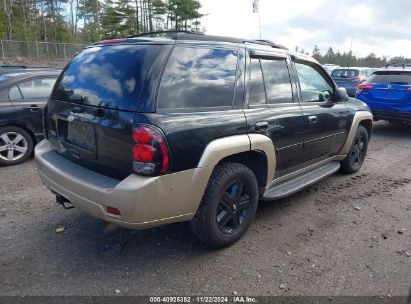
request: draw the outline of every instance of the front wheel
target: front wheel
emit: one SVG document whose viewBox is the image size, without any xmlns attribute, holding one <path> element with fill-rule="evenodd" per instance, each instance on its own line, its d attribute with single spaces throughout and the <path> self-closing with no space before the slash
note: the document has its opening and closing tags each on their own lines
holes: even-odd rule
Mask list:
<svg viewBox="0 0 411 304">
<path fill-rule="evenodd" d="M 346 157 L 341 163 L 341 170 L 342 172 L 351 174 L 357 172 L 361 167 L 365 159 L 367 151 L 368 145 L 368 132 L 364 126 L 359 125 L 351 147 L 349 152 Z"/>
<path fill-rule="evenodd" d="M 258 186 L 256 178 L 253 172 L 248 167 L 237 163 L 227 162 L 221 164 L 216 167 L 211 177 L 198 210 L 194 218 L 190 223 L 190 227 L 194 234 L 203 242 L 213 247 L 223 247 L 231 245 L 242 237 L 248 229 L 256 213 L 258 201 Z"/>
</svg>

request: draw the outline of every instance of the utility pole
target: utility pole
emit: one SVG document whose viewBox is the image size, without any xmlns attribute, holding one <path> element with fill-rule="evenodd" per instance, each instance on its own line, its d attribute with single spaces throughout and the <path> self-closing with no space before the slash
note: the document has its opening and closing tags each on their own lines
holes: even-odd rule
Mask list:
<svg viewBox="0 0 411 304">
<path fill-rule="evenodd" d="M 254 0 L 253 5 L 253 13 L 258 13 L 259 25 L 259 37 L 260 41 L 262 39 L 261 30 L 261 19 L 259 7 L 259 0 Z"/>
<path fill-rule="evenodd" d="M 352 43 L 353 37 L 351 37 L 350 49 L 349 54 L 348 64 L 348 68 L 350 68 L 351 63 L 352 49 Z"/>
</svg>

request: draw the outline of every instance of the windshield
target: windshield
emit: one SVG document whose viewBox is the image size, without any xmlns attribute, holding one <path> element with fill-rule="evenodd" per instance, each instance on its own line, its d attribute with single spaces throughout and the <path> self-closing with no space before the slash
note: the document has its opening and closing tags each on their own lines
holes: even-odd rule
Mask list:
<svg viewBox="0 0 411 304">
<path fill-rule="evenodd" d="M 332 71 L 331 76 L 337 78 L 350 78 L 359 76 L 359 70 L 349 69 L 336 69 Z"/>
<path fill-rule="evenodd" d="M 145 81 L 149 68 L 161 50 L 165 46 L 159 45 L 112 45 L 108 46 L 96 46 L 87 48 L 75 57 L 69 65 L 64 70 L 58 80 L 50 98 L 89 105 L 114 109 L 134 111 L 137 107 L 137 101 L 142 87 Z"/>
</svg>

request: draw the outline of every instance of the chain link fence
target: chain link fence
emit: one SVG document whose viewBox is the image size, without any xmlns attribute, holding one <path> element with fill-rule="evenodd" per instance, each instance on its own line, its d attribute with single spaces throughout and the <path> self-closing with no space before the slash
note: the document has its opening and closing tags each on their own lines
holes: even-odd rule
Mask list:
<svg viewBox="0 0 411 304">
<path fill-rule="evenodd" d="M 85 44 L 61 43 L 49 42 L 27 41 L 0 40 L 0 55 L 3 60 L 10 59 L 22 59 L 45 60 L 59 60 L 66 61 L 73 57 L 74 54 L 84 48 Z"/>
</svg>

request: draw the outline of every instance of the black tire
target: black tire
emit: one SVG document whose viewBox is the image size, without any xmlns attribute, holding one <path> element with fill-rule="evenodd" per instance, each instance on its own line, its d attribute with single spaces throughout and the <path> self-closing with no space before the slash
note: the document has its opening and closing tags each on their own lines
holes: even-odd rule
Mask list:
<svg viewBox="0 0 411 304">
<path fill-rule="evenodd" d="M 5 126 L 0 128 L 0 166 L 7 166 L 19 164 L 27 160 L 31 155 L 33 151 L 33 140 L 29 133 L 27 133 L 24 129 L 14 126 Z"/>
<path fill-rule="evenodd" d="M 368 140 L 369 136 L 367 131 L 365 127 L 361 125 L 359 125 L 351 147 L 349 152 L 346 157 L 341 163 L 341 171 L 344 173 L 351 174 L 357 172 L 361 167 L 365 159 L 368 147 Z"/>
<path fill-rule="evenodd" d="M 258 202 L 258 185 L 257 180 L 253 172 L 247 167 L 241 164 L 230 162 L 225 162 L 216 167 L 211 177 L 204 194 L 199 208 L 194 218 L 190 223 L 190 227 L 194 234 L 202 241 L 212 247 L 219 248 L 228 246 L 239 240 L 245 233 L 248 229 L 256 213 Z"/>
</svg>

